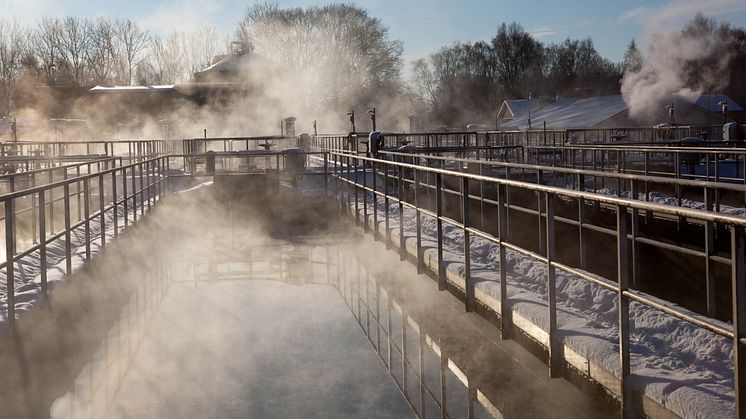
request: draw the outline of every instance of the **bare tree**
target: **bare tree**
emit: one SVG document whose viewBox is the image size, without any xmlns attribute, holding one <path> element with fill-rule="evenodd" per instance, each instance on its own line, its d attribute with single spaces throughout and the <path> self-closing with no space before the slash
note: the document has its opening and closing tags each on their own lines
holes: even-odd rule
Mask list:
<svg viewBox="0 0 746 419">
<path fill-rule="evenodd" d="M 62 61 L 61 51 L 60 51 L 61 23 L 59 19 L 51 17 L 42 17 L 38 26 L 32 36 L 32 48 L 46 77 L 47 84 L 55 84 L 59 67 Z"/>
<path fill-rule="evenodd" d="M 388 30 L 379 19 L 369 16 L 366 11 L 352 5 L 336 4 L 320 7 L 282 9 L 271 3 L 259 3 L 247 9 L 237 31 L 237 35 L 244 48 L 255 51 L 286 68 L 302 71 L 294 77 L 297 84 L 299 98 L 305 101 L 307 109 L 339 109 L 357 105 L 368 106 L 379 96 L 397 92 L 400 88 L 401 42 L 389 38 Z"/>
<path fill-rule="evenodd" d="M 0 19 L 0 87 L 2 94 L 2 104 L 0 104 L 0 113 L 7 116 L 11 110 L 11 99 L 13 95 L 14 83 L 19 74 L 20 68 L 25 46 L 26 32 L 17 21 L 11 20 Z"/>
<path fill-rule="evenodd" d="M 121 67 L 121 77 L 120 81 L 128 85 L 132 83 L 134 70 L 140 63 L 147 59 L 147 49 L 149 38 L 149 34 L 136 23 L 128 19 L 117 21 L 115 25 L 116 36 L 119 42 Z"/>
<path fill-rule="evenodd" d="M 61 21 L 59 38 L 58 39 L 58 46 L 62 62 L 61 65 L 67 77 L 72 84 L 77 85 L 86 85 L 91 80 L 87 80 L 87 59 L 92 39 L 92 26 L 89 20 L 85 18 L 71 17 L 66 17 Z"/>
<path fill-rule="evenodd" d="M 98 84 L 109 84 L 115 81 L 117 70 L 117 64 L 120 58 L 115 26 L 108 17 L 102 17 L 97 19 L 92 29 L 91 38 L 91 45 L 88 54 L 88 70 L 93 81 Z"/>
</svg>

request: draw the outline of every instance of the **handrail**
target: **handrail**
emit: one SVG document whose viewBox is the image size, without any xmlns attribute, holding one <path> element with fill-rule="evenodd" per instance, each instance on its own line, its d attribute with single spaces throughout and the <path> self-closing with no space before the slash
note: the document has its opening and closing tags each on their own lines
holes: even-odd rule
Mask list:
<svg viewBox="0 0 746 419">
<path fill-rule="evenodd" d="M 455 176 L 471 180 L 510 186 L 533 191 L 584 199 L 617 206 L 625 206 L 633 209 L 646 210 L 703 221 L 727 224 L 746 228 L 746 218 L 708 211 L 690 209 L 683 207 L 674 207 L 658 203 L 635 200 L 607 195 L 603 195 L 550 186 L 536 184 L 475 174 L 458 172 L 447 170 L 427 167 L 411 164 L 378 159 L 335 152 L 330 152 L 331 154 L 372 163 L 380 163 L 425 172 L 450 176 Z"/>
<path fill-rule="evenodd" d="M 634 175 L 626 173 L 610 172 L 591 170 L 569 168 L 560 166 L 536 165 L 520 163 L 470 159 L 462 158 L 422 155 L 415 153 L 405 153 L 383 150 L 379 154 L 399 156 L 406 158 L 418 158 L 443 161 L 451 161 L 483 165 L 550 172 L 601 177 L 626 180 L 684 186 L 702 188 L 719 189 L 746 193 L 746 185 L 719 182 L 699 181 L 688 179 L 643 175 Z"/>
</svg>

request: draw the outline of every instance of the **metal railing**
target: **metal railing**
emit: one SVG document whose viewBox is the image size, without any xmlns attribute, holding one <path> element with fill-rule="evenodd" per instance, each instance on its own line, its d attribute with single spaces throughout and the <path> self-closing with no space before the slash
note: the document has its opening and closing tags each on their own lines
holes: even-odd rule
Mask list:
<svg viewBox="0 0 746 419">
<path fill-rule="evenodd" d="M 205 153 L 209 151 L 220 152 L 235 152 L 242 151 L 263 150 L 267 151 L 272 150 L 278 151 L 286 148 L 297 147 L 298 141 L 297 137 L 271 136 L 260 136 L 256 137 L 229 137 L 207 138 L 200 138 L 186 139 L 182 140 L 182 154 L 198 154 Z"/>
<path fill-rule="evenodd" d="M 570 143 L 585 144 L 646 143 L 660 143 L 673 140 L 681 140 L 687 137 L 701 136 L 708 141 L 722 141 L 722 125 L 704 125 L 698 126 L 651 127 L 629 127 L 589 129 L 550 129 L 510 130 L 419 132 L 406 133 L 384 132 L 387 145 L 412 145 L 416 147 L 473 146 L 559 146 Z M 368 137 L 368 133 L 352 133 L 348 135 L 319 134 L 314 137 L 314 145 L 325 150 L 336 151 L 351 148 L 345 144 Z"/>
<path fill-rule="evenodd" d="M 630 302 L 636 302 L 734 341 L 734 357 L 736 412 L 739 417 L 746 415 L 746 253 L 745 237 L 746 218 L 596 194 L 467 173 L 463 173 L 399 162 L 394 162 L 341 153 L 332 153 L 333 176 L 342 201 L 347 200 L 346 208 L 354 208 L 357 224 L 363 217 L 363 227 L 369 231 L 369 219 L 372 214 L 375 237 L 381 237 L 377 208 L 369 209 L 368 196 L 384 199 L 384 230 L 387 244 L 391 242 L 390 202 L 399 206 L 399 244 L 402 260 L 406 252 L 403 213 L 405 207 L 416 211 L 416 255 L 418 270 L 424 269 L 424 255 L 422 243 L 422 216 L 429 216 L 437 221 L 437 279 L 441 290 L 446 289 L 443 237 L 444 223 L 463 230 L 464 290 L 466 311 L 473 311 L 476 303 L 475 284 L 471 277 L 470 236 L 480 237 L 499 246 L 501 330 L 506 339 L 511 329 L 507 289 L 506 253 L 508 249 L 545 264 L 547 268 L 548 344 L 550 374 L 555 377 L 560 374 L 562 350 L 557 324 L 556 270 L 560 270 L 617 294 L 619 334 L 619 353 L 621 364 L 621 403 L 626 416 L 634 415 L 632 390 L 630 386 Z M 726 266 L 729 270 L 732 289 L 732 329 L 631 288 L 631 265 L 635 252 L 629 248 L 648 241 L 637 235 L 640 224 L 640 214 L 648 212 L 683 218 L 704 226 L 704 249 L 698 251 L 670 246 L 674 250 Z M 578 227 L 581 245 L 584 230 L 603 230 L 616 237 L 616 274 L 612 282 L 557 260 L 556 232 L 558 221 Z M 539 217 L 541 233 L 539 247 L 544 251 L 536 252 L 517 245 L 508 234 L 510 227 L 509 211 L 518 211 L 507 200 L 510 189 L 525 191 L 539 196 L 539 209 L 534 211 Z M 470 220 L 470 182 L 494 185 L 496 189 L 497 227 L 495 233 L 476 228 Z M 611 228 L 603 228 L 586 223 L 581 210 L 577 221 L 558 216 L 554 208 L 558 198 L 573 200 L 582 208 L 587 202 L 613 208 L 616 224 Z M 447 192 L 443 182 L 448 178 L 456 179 L 460 185 L 460 216 L 451 217 L 444 214 L 444 196 Z M 712 240 L 710 233 L 716 225 L 728 230 L 730 234 L 730 248 L 723 256 L 712 254 L 708 242 Z M 420 186 L 425 173 L 435 178 L 434 193 L 435 211 L 424 202 Z M 409 171 L 414 182 L 409 199 L 405 198 L 404 171 Z M 389 182 L 396 186 L 393 193 L 389 191 Z M 371 185 L 367 181 L 368 169 L 371 173 Z M 383 186 L 378 181 L 379 176 L 383 178 Z M 563 236 L 563 244 L 570 239 Z"/>
<path fill-rule="evenodd" d="M 526 146 L 524 159 L 525 163 L 628 173 L 722 182 L 730 182 L 746 184 L 746 148 L 701 147 L 619 146 L 585 145 L 565 145 L 556 147 L 552 146 Z"/>
<path fill-rule="evenodd" d="M 651 200 L 650 192 L 671 192 L 671 197 L 675 198 L 674 204 L 681 207 L 684 203 L 684 199 L 692 199 L 702 203 L 704 210 L 720 212 L 723 205 L 733 205 L 739 208 L 746 208 L 746 185 L 668 177 L 640 175 L 610 171 L 588 170 L 554 166 L 514 163 L 507 161 L 488 161 L 477 159 L 449 157 L 443 157 L 426 153 L 403 153 L 385 150 L 378 153 L 380 157 L 386 159 L 482 175 L 521 180 L 539 184 L 555 183 L 562 182 L 568 187 L 582 191 L 589 190 L 595 193 L 608 188 L 615 188 L 616 197 L 628 192 L 632 199 Z"/>
<path fill-rule="evenodd" d="M 177 152 L 182 145 L 177 141 L 157 140 L 110 140 L 105 141 L 33 142 L 6 142 L 0 143 L 0 157 L 38 157 L 57 158 L 65 156 L 120 156 L 128 159 L 148 157 Z"/>
<path fill-rule="evenodd" d="M 38 251 L 39 263 L 40 287 L 43 298 L 47 299 L 48 289 L 47 279 L 48 257 L 48 245 L 59 240 L 65 253 L 57 263 L 65 262 L 65 275 L 72 274 L 73 232 L 82 229 L 85 260 L 90 259 L 93 241 L 98 240 L 103 248 L 106 244 L 107 229 L 111 228 L 114 238 L 123 229 L 150 210 L 167 191 L 164 182 L 168 164 L 168 157 L 159 157 L 75 177 L 0 195 L 0 203 L 4 210 L 4 227 L 5 259 L 0 265 L 0 270 L 5 270 L 6 280 L 5 300 L 8 325 L 12 327 L 15 319 L 16 262 Z M 30 201 L 31 205 L 21 211 L 16 210 L 17 203 Z M 97 226 L 99 231 L 96 238 L 92 234 L 92 224 Z M 74 219 L 75 208 L 78 216 Z M 77 203 L 73 200 L 77 193 Z"/>
</svg>

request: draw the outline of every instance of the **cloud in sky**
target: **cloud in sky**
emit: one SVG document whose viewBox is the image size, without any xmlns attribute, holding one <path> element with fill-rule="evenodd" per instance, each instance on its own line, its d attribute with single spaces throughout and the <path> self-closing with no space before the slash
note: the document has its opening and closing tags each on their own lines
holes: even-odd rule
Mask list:
<svg viewBox="0 0 746 419">
<path fill-rule="evenodd" d="M 643 25 L 644 29 L 648 31 L 656 31 L 662 29 L 668 29 L 672 27 L 680 27 L 681 24 L 689 20 L 696 14 L 700 12 L 707 16 L 721 16 L 733 13 L 746 11 L 746 3 L 742 0 L 673 0 L 659 7 L 640 6 L 636 7 L 625 12 L 618 18 L 620 22 L 636 21 Z"/>
<path fill-rule="evenodd" d="M 540 26 L 535 28 L 529 32 L 533 38 L 538 39 L 558 35 L 564 33 L 565 31 L 555 29 L 551 27 L 547 26 Z"/>
</svg>

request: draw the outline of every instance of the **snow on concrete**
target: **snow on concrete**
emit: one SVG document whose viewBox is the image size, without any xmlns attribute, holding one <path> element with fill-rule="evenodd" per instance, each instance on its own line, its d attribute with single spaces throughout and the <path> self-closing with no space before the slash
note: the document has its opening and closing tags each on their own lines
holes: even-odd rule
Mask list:
<svg viewBox="0 0 746 419">
<path fill-rule="evenodd" d="M 682 417 L 732 417 L 734 413 L 733 347 L 731 341 L 653 309 L 633 302 L 630 309 L 631 333 L 632 385 L 649 398 Z M 620 370 L 618 347 L 617 295 L 580 278 L 557 270 L 557 285 L 558 322 L 564 345 L 565 359 L 618 395 Z M 533 337 L 546 345 L 548 314 L 546 295 L 547 268 L 545 263 L 508 249 L 506 260 L 508 299 L 515 323 L 523 328 L 534 328 Z M 472 277 L 476 282 L 477 300 L 499 302 L 500 286 L 499 245 L 486 240 L 472 237 L 470 243 Z M 463 290 L 463 230 L 447 225 L 443 228 L 444 256 L 449 280 Z M 434 219 L 422 214 L 422 240 L 426 264 L 437 272 L 437 225 Z M 413 254 L 416 241 L 415 210 L 405 207 L 403 217 L 407 250 Z M 389 211 L 393 242 L 398 243 L 398 205 L 391 201 Z M 383 198 L 379 198 L 375 206 L 378 212 L 379 227 L 383 230 L 384 208 Z M 369 212 L 373 207 L 373 201 L 369 198 Z M 362 197 L 359 206 L 362 212 Z M 723 322 L 722 327 L 731 327 Z"/>
</svg>

